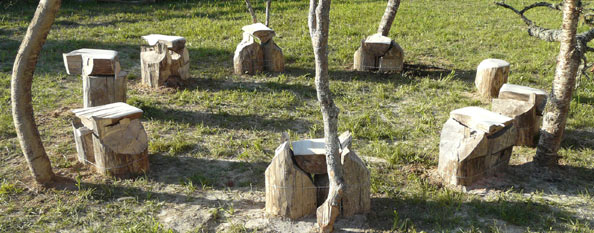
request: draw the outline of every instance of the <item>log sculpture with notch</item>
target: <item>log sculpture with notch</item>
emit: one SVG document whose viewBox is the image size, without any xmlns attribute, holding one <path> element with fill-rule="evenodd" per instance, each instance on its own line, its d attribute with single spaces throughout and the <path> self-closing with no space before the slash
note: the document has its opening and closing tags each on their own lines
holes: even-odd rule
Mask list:
<svg viewBox="0 0 594 233">
<path fill-rule="evenodd" d="M 400 0 L 388 0 L 388 3 L 377 33 L 372 35 L 361 41 L 361 45 L 356 51 L 354 55 L 354 69 L 358 71 L 378 71 L 383 73 L 400 72 L 403 70 L 404 60 L 404 51 L 395 41 L 388 37 L 389 32 L 400 4 Z"/>
<path fill-rule="evenodd" d="M 64 62 L 67 73 L 71 75 L 82 75 L 83 83 L 83 105 L 85 108 L 126 101 L 126 73 L 121 70 L 119 60 L 118 52 L 112 50 L 92 49 L 88 49 L 84 48 L 65 53 L 63 55 Z"/>
<path fill-rule="evenodd" d="M 189 70 L 190 62 L 189 53 L 186 45 L 186 41 L 185 37 L 155 34 L 152 34 L 141 37 L 145 40 L 146 44 L 141 46 L 141 71 L 142 83 L 153 88 L 164 86 L 178 87 L 182 85 L 182 80 L 186 80 L 190 77 Z"/>
<path fill-rule="evenodd" d="M 275 31 L 268 27 L 270 14 L 270 0 L 267 1 L 266 8 L 266 24 L 259 23 L 249 1 L 250 0 L 245 0 L 248 9 L 252 17 L 253 24 L 242 27 L 243 35 L 243 39 L 238 45 L 235 51 L 233 60 L 234 66 L 234 72 L 239 75 L 246 74 L 252 75 L 263 71 L 276 72 L 284 72 L 284 57 L 281 48 L 274 42 L 273 38 L 275 35 Z M 256 37 L 259 41 L 259 44 L 255 39 Z"/>
</svg>

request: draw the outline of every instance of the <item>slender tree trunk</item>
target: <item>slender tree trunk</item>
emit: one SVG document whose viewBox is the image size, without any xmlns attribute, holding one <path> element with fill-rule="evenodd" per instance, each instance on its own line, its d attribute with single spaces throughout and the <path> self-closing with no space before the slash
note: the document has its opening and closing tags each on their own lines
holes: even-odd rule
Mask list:
<svg viewBox="0 0 594 233">
<path fill-rule="evenodd" d="M 18 138 L 30 169 L 36 181 L 41 184 L 47 184 L 53 179 L 54 175 L 52 170 L 50 161 L 44 149 L 35 121 L 33 111 L 31 89 L 33 76 L 39 55 L 48 34 L 61 4 L 61 0 L 41 0 L 20 46 L 13 68 L 11 87 L 12 108 L 13 118 Z"/>
<path fill-rule="evenodd" d="M 250 14 L 252 18 L 252 22 L 254 23 L 257 23 L 258 21 L 255 13 L 253 9 L 249 0 L 245 0 L 246 5 Z"/>
<path fill-rule="evenodd" d="M 266 3 L 266 19 L 265 24 L 268 28 L 269 24 L 271 3 L 271 0 L 267 0 Z"/>
<path fill-rule="evenodd" d="M 326 201 L 317 209 L 317 220 L 320 232 L 332 232 L 334 222 L 340 211 L 340 203 L 344 187 L 342 166 L 340 161 L 339 146 L 339 141 L 337 131 L 339 108 L 334 104 L 329 86 L 328 63 L 328 45 L 329 25 L 330 21 L 329 16 L 331 0 L 310 0 L 309 25 L 312 42 L 315 58 L 315 64 L 316 72 L 315 81 L 318 100 L 320 104 L 323 117 L 326 149 L 326 155 L 327 167 L 330 184 L 329 193 Z"/>
<path fill-rule="evenodd" d="M 576 46 L 576 34 L 579 15 L 579 9 L 581 5 L 579 0 L 565 0 L 563 8 L 563 15 L 562 32 L 560 40 L 560 51 L 557 60 L 556 70 L 552 89 L 545 112 L 540 138 L 535 158 L 534 159 L 539 165 L 546 166 L 557 166 L 559 157 L 557 153 L 560 147 L 564 132 L 568 115 L 572 94 L 576 79 L 577 72 L 580 62 L 581 55 Z"/>
<path fill-rule="evenodd" d="M 400 0 L 388 0 L 387 6 L 381 21 L 378 28 L 378 33 L 381 33 L 382 36 L 388 36 L 390 30 L 397 12 L 400 4 Z"/>
</svg>

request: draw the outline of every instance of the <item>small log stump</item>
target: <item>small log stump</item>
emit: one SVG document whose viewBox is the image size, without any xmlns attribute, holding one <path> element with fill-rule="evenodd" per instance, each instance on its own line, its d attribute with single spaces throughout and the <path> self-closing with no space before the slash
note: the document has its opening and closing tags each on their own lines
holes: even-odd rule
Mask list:
<svg viewBox="0 0 594 233">
<path fill-rule="evenodd" d="M 357 214 L 362 214 L 370 212 L 370 173 L 363 161 L 358 157 L 356 153 L 347 147 L 342 150 L 341 157 L 341 161 L 343 166 L 345 183 L 346 185 L 342 200 L 342 216 L 348 217 Z"/>
<path fill-rule="evenodd" d="M 234 72 L 239 75 L 247 74 L 252 75 L 263 71 L 276 72 L 284 72 L 284 57 L 281 49 L 272 39 L 275 35 L 275 31 L 260 23 L 243 26 L 243 39 L 237 46 L 234 56 Z M 257 37 L 260 43 L 257 42 L 253 39 Z"/>
<path fill-rule="evenodd" d="M 489 99 L 495 98 L 498 96 L 500 88 L 507 82 L 510 69 L 510 64 L 506 61 L 498 59 L 486 59 L 481 62 L 477 68 L 477 72 L 475 80 L 475 85 L 477 89 L 479 94 L 484 98 Z"/>
<path fill-rule="evenodd" d="M 189 70 L 190 60 L 189 53 L 185 45 L 186 41 L 184 37 L 155 34 L 151 34 L 141 37 L 146 41 L 147 45 L 141 45 L 141 71 L 142 83 L 146 85 L 154 88 L 162 86 L 175 86 L 179 84 L 180 80 L 187 80 L 190 76 Z"/>
<path fill-rule="evenodd" d="M 540 118 L 537 114 L 536 107 L 536 95 L 533 93 L 528 101 L 524 101 L 511 99 L 492 99 L 492 111 L 512 118 L 514 119 L 514 125 L 517 130 L 517 138 L 515 142 L 515 146 L 528 146 L 530 147 L 535 146 L 535 142 L 539 132 Z"/>
<path fill-rule="evenodd" d="M 148 152 L 148 137 L 139 119 L 142 115 L 142 110 L 126 104 L 118 102 L 111 104 L 88 108 L 76 109 L 72 111 L 80 120 L 83 126 L 92 131 L 95 166 L 98 172 L 104 175 L 126 178 L 146 173 L 149 169 Z"/>
<path fill-rule="evenodd" d="M 293 162 L 292 155 L 288 142 L 285 142 L 276 149 L 274 157 L 265 172 L 266 205 L 265 206 L 266 213 L 273 216 L 287 217 L 291 219 L 297 219 L 315 212 L 316 208 L 316 188 L 313 183 L 310 176 L 297 167 Z"/>
<path fill-rule="evenodd" d="M 452 111 L 448 120 L 445 124 L 442 130 L 440 140 L 440 154 L 439 158 L 438 171 L 445 184 L 468 186 L 481 179 L 490 176 L 507 167 L 516 137 L 516 130 L 513 124 L 513 119 L 478 107 L 467 107 Z"/>
<path fill-rule="evenodd" d="M 378 34 L 374 34 L 361 41 L 361 45 L 354 54 L 354 69 L 360 71 L 377 71 L 386 73 L 393 72 L 400 72 L 403 70 L 404 58 L 404 51 L 397 43 L 388 37 Z"/>
</svg>

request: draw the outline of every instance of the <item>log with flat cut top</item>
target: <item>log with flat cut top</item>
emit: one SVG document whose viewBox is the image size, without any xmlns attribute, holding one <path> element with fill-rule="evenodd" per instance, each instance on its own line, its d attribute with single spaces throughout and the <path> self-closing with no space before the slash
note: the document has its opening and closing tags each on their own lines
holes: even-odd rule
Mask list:
<svg viewBox="0 0 594 233">
<path fill-rule="evenodd" d="M 475 80 L 475 85 L 477 89 L 479 94 L 484 98 L 489 99 L 496 98 L 498 95 L 501 87 L 507 82 L 510 69 L 510 64 L 504 60 L 496 59 L 486 59 L 481 62 L 477 68 L 477 72 Z"/>
<path fill-rule="evenodd" d="M 492 99 L 492 110 L 497 113 L 513 118 L 515 127 L 517 130 L 517 138 L 515 142 L 515 146 L 534 146 L 535 144 L 537 134 L 538 136 L 541 117 L 537 114 L 535 101 L 536 99 L 536 95 L 532 94 L 529 100 L 525 101 L 510 99 Z"/>
<path fill-rule="evenodd" d="M 119 74 L 120 68 L 118 52 L 113 50 L 93 49 L 84 48 L 65 53 L 63 55 L 64 64 L 68 75 L 79 75 L 83 74 L 90 75 L 112 75 Z"/>
<path fill-rule="evenodd" d="M 275 31 L 261 23 L 255 23 L 243 27 L 243 40 L 238 45 L 235 51 L 233 62 L 234 62 L 234 72 L 239 75 L 247 74 L 252 75 L 263 71 L 276 72 L 284 72 L 284 57 L 281 48 L 276 44 L 272 38 L 275 36 Z M 254 39 L 258 37 L 259 43 Z"/>
<path fill-rule="evenodd" d="M 83 126 L 92 132 L 93 149 L 94 157 L 94 165 L 99 173 L 112 176 L 125 178 L 143 174 L 147 172 L 149 168 L 148 155 L 148 137 L 139 119 L 142 115 L 142 110 L 123 103 L 115 103 L 111 104 L 88 108 L 71 110 L 80 120 Z M 88 157 L 88 154 L 83 157 Z"/>
<path fill-rule="evenodd" d="M 141 45 L 141 71 L 142 83 L 146 85 L 154 88 L 162 86 L 180 86 L 181 80 L 185 80 L 190 77 L 189 68 L 190 62 L 189 53 L 186 45 L 186 41 L 185 37 L 153 34 L 142 36 L 147 45 Z"/>
<path fill-rule="evenodd" d="M 385 73 L 394 72 L 400 72 L 403 70 L 404 60 L 404 53 L 402 48 L 398 44 L 388 37 L 378 34 L 374 34 L 361 41 L 361 45 L 355 53 L 354 56 L 354 69 L 360 71 L 377 71 Z"/>
</svg>

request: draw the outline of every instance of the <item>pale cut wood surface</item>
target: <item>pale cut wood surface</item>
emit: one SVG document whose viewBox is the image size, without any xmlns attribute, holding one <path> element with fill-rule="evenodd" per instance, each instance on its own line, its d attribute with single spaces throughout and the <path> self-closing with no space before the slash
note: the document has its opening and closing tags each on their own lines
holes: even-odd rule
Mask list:
<svg viewBox="0 0 594 233">
<path fill-rule="evenodd" d="M 316 188 L 313 183 L 310 176 L 297 167 L 291 158 L 292 154 L 288 142 L 283 142 L 275 151 L 275 155 L 265 172 L 265 179 L 266 201 L 265 207 L 266 213 L 272 216 L 277 216 L 286 217 L 292 219 L 297 219 L 315 212 L 316 208 Z"/>
<path fill-rule="evenodd" d="M 404 66 L 404 52 L 398 43 L 392 41 L 391 47 L 385 55 L 379 58 L 379 72 L 388 73 L 394 72 L 397 73 L 402 71 Z"/>
<path fill-rule="evenodd" d="M 477 73 L 475 79 L 475 85 L 477 89 L 479 94 L 484 98 L 490 99 L 495 98 L 498 96 L 499 91 L 503 84 L 507 82 L 510 69 L 510 64 L 504 60 L 496 59 L 486 59 L 481 62 L 477 68 Z"/>
<path fill-rule="evenodd" d="M 94 68 L 98 70 L 93 73 L 93 67 L 88 71 L 90 75 L 107 75 L 119 73 L 119 63 L 118 52 L 113 50 L 93 49 L 84 48 L 82 49 L 75 50 L 68 53 L 63 53 L 64 64 L 67 72 L 70 75 L 78 75 L 82 74 L 83 68 L 83 63 L 87 63 L 87 59 L 90 58 L 97 59 L 98 64 Z M 114 66 L 117 60 L 117 67 L 111 67 Z"/>
<path fill-rule="evenodd" d="M 171 54 L 167 48 L 166 44 L 158 42 L 155 46 L 141 46 L 141 75 L 142 83 L 147 86 L 155 88 L 157 87 L 164 86 L 166 81 L 171 75 L 171 71 L 170 67 L 172 62 Z"/>
<path fill-rule="evenodd" d="M 167 48 L 173 50 L 178 51 L 186 47 L 185 44 L 186 44 L 186 40 L 184 37 L 178 36 L 165 35 L 157 34 L 149 34 L 141 37 L 146 41 L 148 45 L 153 46 L 154 46 L 160 41 L 167 45 Z"/>
<path fill-rule="evenodd" d="M 354 64 L 353 66 L 354 70 L 361 71 L 373 71 L 376 66 L 376 59 L 374 55 L 366 50 L 364 45 L 365 41 L 363 39 L 359 48 L 358 48 L 354 54 Z"/>
<path fill-rule="evenodd" d="M 498 114 L 482 108 L 478 107 L 464 107 L 450 112 L 450 117 L 466 126 L 476 130 L 482 131 L 488 134 L 494 133 L 508 125 L 512 124 L 513 120 L 512 118 Z"/>
<path fill-rule="evenodd" d="M 537 109 L 537 114 L 541 116 L 545 108 L 548 94 L 544 90 L 519 85 L 509 84 L 505 83 L 501 88 L 499 92 L 498 98 L 503 99 L 511 99 L 525 101 L 529 101 L 531 93 L 536 95 L 535 103 Z"/>
<path fill-rule="evenodd" d="M 312 174 L 327 174 L 327 169 L 325 151 L 325 143 L 323 137 L 318 139 L 308 139 L 292 142 L 294 157 L 295 161 L 300 168 L 306 172 Z M 348 131 L 346 131 L 339 136 L 339 140 L 341 147 L 341 151 L 346 148 L 351 146 L 352 140 L 352 134 Z"/>
<path fill-rule="evenodd" d="M 390 37 L 383 36 L 380 34 L 373 34 L 365 39 L 364 46 L 368 52 L 372 54 L 377 57 L 385 55 L 388 51 L 392 44 L 392 39 L 388 38 Z"/>
<path fill-rule="evenodd" d="M 98 106 L 118 102 L 126 102 L 126 73 L 121 71 L 119 75 L 101 76 L 91 76 L 83 74 L 82 76 L 83 82 L 83 105 L 85 108 Z"/>
<path fill-rule="evenodd" d="M 363 161 L 359 158 L 355 152 L 345 147 L 341 154 L 341 162 L 343 166 L 344 172 L 345 191 L 344 191 L 342 199 L 342 215 L 346 217 L 352 216 L 356 214 L 364 214 L 369 212 L 371 206 L 370 195 L 370 173 Z"/>
<path fill-rule="evenodd" d="M 71 111 L 79 118 L 80 118 L 83 125 L 93 131 L 101 137 L 103 129 L 105 125 L 110 125 L 119 121 L 124 118 L 137 119 L 141 117 L 143 113 L 141 109 L 131 106 L 125 103 L 119 102 L 100 106 L 87 108 L 77 109 Z"/>
<path fill-rule="evenodd" d="M 272 29 L 261 23 L 256 23 L 242 27 L 242 31 L 243 31 L 248 34 L 258 38 L 261 42 L 261 43 L 265 43 L 267 42 L 275 36 L 275 32 Z"/>
<path fill-rule="evenodd" d="M 528 146 L 530 147 L 535 146 L 535 139 L 539 132 L 541 119 L 537 114 L 535 102 L 536 95 L 533 93 L 528 101 L 524 101 L 512 99 L 492 99 L 492 110 L 498 113 L 509 117 L 514 118 L 514 125 L 517 130 L 517 138 L 515 142 L 515 146 Z"/>
<path fill-rule="evenodd" d="M 93 131 L 82 125 L 79 118 L 74 118 L 72 125 L 74 136 L 76 146 L 77 154 L 78 161 L 83 164 L 95 163 L 94 154 L 93 144 L 92 137 Z"/>
</svg>

